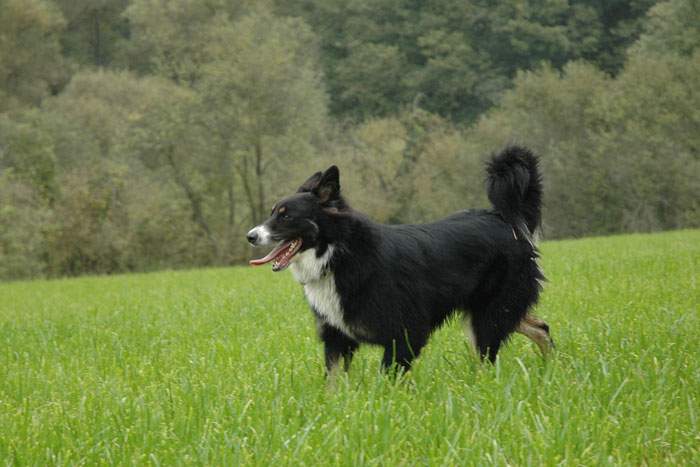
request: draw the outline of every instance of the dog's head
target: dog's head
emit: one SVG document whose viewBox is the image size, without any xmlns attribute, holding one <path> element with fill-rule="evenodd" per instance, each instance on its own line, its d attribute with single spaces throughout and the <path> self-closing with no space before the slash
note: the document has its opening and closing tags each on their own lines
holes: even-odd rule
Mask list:
<svg viewBox="0 0 700 467">
<path fill-rule="evenodd" d="M 249 243 L 255 246 L 276 243 L 272 251 L 263 258 L 250 261 L 250 265 L 260 265 L 273 262 L 273 271 L 285 270 L 298 252 L 317 247 L 322 240 L 321 229 L 326 222 L 328 216 L 345 209 L 346 205 L 340 194 L 339 171 L 336 166 L 332 166 L 324 172 L 317 172 L 301 185 L 295 194 L 284 198 L 275 203 L 269 218 L 249 231 L 246 237 Z"/>
</svg>

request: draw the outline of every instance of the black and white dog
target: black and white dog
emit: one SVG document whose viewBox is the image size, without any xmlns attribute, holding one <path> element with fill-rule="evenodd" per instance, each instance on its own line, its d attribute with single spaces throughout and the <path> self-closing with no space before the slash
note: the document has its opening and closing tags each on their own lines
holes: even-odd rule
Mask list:
<svg viewBox="0 0 700 467">
<path fill-rule="evenodd" d="M 301 284 L 316 319 L 320 337 L 325 347 L 325 361 L 328 372 L 338 368 L 342 359 L 346 370 L 360 342 L 384 347 L 383 367 L 388 368 L 395 364 L 407 370 L 423 348 L 432 332 L 454 313 L 461 313 L 467 334 L 482 357 L 494 361 L 503 342 L 515 331 L 529 336 L 545 354 L 553 345 L 547 324 L 528 313 L 538 298 L 544 276 L 537 265 L 538 252 L 531 237 L 540 223 L 542 186 L 537 159 L 528 149 L 509 146 L 487 164 L 487 192 L 494 209 L 461 211 L 434 223 L 415 225 L 381 225 L 351 209 L 341 195 L 338 168 L 334 166 L 313 175 L 293 194 L 276 203 L 269 218 L 246 235 L 252 245 L 277 244 L 268 255 L 250 263 L 256 265 L 273 262 L 272 271 L 280 271 L 290 267 L 295 279 Z"/>
</svg>

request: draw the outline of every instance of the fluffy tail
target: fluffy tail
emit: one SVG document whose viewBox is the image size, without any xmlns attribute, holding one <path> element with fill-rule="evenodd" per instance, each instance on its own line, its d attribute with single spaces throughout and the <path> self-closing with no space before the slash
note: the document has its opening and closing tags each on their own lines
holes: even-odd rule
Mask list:
<svg viewBox="0 0 700 467">
<path fill-rule="evenodd" d="M 540 225 L 541 219 L 542 181 L 538 166 L 539 162 L 537 157 L 528 149 L 516 146 L 509 146 L 493 157 L 487 165 L 487 195 L 493 206 L 515 230 L 529 239 Z"/>
</svg>

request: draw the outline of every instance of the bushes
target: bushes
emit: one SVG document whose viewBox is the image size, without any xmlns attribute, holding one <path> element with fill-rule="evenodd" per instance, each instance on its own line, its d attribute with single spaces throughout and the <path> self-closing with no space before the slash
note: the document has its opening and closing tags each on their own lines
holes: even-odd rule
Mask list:
<svg viewBox="0 0 700 467">
<path fill-rule="evenodd" d="M 17 180 L 9 173 L 5 173 L 0 178 L 0 280 L 40 276 L 47 274 L 47 264 L 48 246 L 44 231 L 50 223 L 51 213 L 46 204 L 29 185 Z"/>
</svg>

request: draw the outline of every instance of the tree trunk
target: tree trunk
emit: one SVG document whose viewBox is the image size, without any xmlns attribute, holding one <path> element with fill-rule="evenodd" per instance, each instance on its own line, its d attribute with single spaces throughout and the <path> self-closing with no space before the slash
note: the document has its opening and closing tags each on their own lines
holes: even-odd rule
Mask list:
<svg viewBox="0 0 700 467">
<path fill-rule="evenodd" d="M 264 221 L 263 217 L 266 210 L 265 202 L 264 181 L 263 177 L 264 171 L 262 159 L 263 159 L 263 153 L 262 142 L 258 139 L 255 145 L 255 167 L 258 189 L 258 206 L 257 211 L 260 218 L 256 220 L 256 224 Z"/>
<path fill-rule="evenodd" d="M 242 158 L 243 162 L 243 166 L 238 169 L 249 206 L 251 212 L 251 216 L 253 223 L 257 223 L 259 218 L 257 211 L 257 204 L 254 197 L 250 183 L 248 171 L 248 156 L 245 156 Z"/>
<path fill-rule="evenodd" d="M 96 8 L 93 12 L 93 56 L 94 62 L 96 66 L 102 66 L 103 64 L 101 49 L 101 37 L 99 17 L 99 12 Z"/>
<path fill-rule="evenodd" d="M 229 229 L 233 229 L 235 225 L 235 201 L 234 188 L 232 180 L 227 183 L 226 192 L 227 190 L 228 211 L 228 222 L 227 224 Z"/>
<path fill-rule="evenodd" d="M 424 132 L 422 127 L 419 128 L 420 123 L 413 114 L 408 123 L 403 125 L 407 126 L 407 136 L 406 145 L 400 162 L 394 177 L 393 186 L 399 188 L 395 194 L 398 200 L 398 207 L 394 213 L 389 216 L 389 221 L 393 223 L 398 223 L 407 222 L 405 215 L 409 211 L 415 195 L 414 178 L 410 176 L 418 160 L 422 154 L 424 141 L 422 135 Z"/>
<path fill-rule="evenodd" d="M 233 181 L 233 175 L 232 173 L 226 186 L 226 190 L 228 205 L 228 216 L 226 230 L 226 242 L 225 246 L 226 254 L 226 262 L 229 263 L 234 257 L 237 252 L 233 246 L 238 244 L 233 237 L 236 233 L 235 218 L 235 197 Z"/>
<path fill-rule="evenodd" d="M 192 220 L 201 228 L 212 247 L 217 261 L 220 259 L 220 248 L 204 216 L 202 206 L 201 198 L 194 190 L 178 166 L 173 155 L 173 149 L 171 146 L 166 153 L 166 157 L 169 164 L 172 169 L 176 183 L 182 188 L 190 204 L 192 212 Z"/>
</svg>

